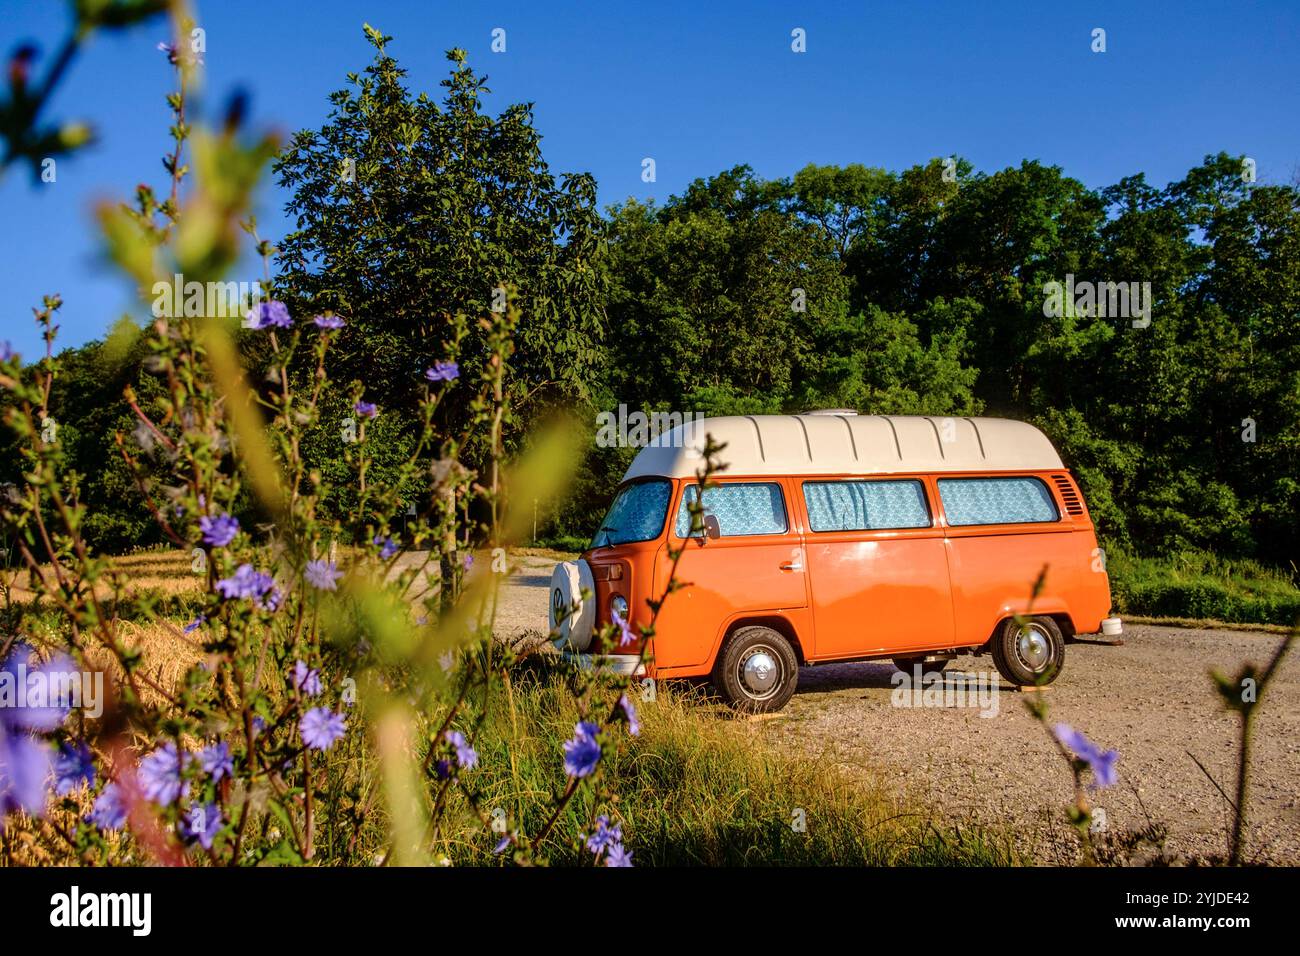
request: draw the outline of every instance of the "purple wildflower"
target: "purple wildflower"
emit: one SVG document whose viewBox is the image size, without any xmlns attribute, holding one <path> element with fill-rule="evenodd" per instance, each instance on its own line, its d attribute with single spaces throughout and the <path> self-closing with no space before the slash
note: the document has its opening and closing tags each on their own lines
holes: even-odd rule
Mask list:
<svg viewBox="0 0 1300 956">
<path fill-rule="evenodd" d="M 625 848 L 622 843 L 616 843 L 610 846 L 605 861 L 606 867 L 629 868 L 633 866 L 631 860 L 633 852 Z"/>
<path fill-rule="evenodd" d="M 225 547 L 234 539 L 240 528 L 238 520 L 227 513 L 214 518 L 206 516 L 200 518 L 199 523 L 204 543 L 212 547 Z"/>
<path fill-rule="evenodd" d="M 227 743 L 222 740 L 200 751 L 198 757 L 202 770 L 211 777 L 213 783 L 219 782 L 223 777 L 233 777 L 233 760 Z"/>
<path fill-rule="evenodd" d="M 324 330 L 336 330 L 344 327 L 345 323 L 342 317 L 331 314 L 329 315 L 318 315 L 313 318 L 313 321 L 316 326 Z"/>
<path fill-rule="evenodd" d="M 446 780 L 452 777 L 453 773 L 452 763 L 447 758 L 440 758 L 435 761 L 434 766 L 435 777 L 440 780 Z"/>
<path fill-rule="evenodd" d="M 343 576 L 334 563 L 324 559 L 318 559 L 308 562 L 304 570 L 304 577 L 308 583 L 319 590 L 336 591 L 336 581 Z"/>
<path fill-rule="evenodd" d="M 283 592 L 279 587 L 273 585 L 266 594 L 262 597 L 254 599 L 255 605 L 261 609 L 273 612 L 277 611 L 283 602 Z"/>
<path fill-rule="evenodd" d="M 346 721 L 342 715 L 334 713 L 327 708 L 321 707 L 310 710 L 302 717 L 299 727 L 304 743 L 310 748 L 323 751 L 329 749 L 335 742 L 343 737 L 346 731 Z"/>
<path fill-rule="evenodd" d="M 179 829 L 182 837 L 189 843 L 197 842 L 205 849 L 211 849 L 215 839 L 223 824 L 223 820 L 220 808 L 214 803 L 196 804 L 190 807 L 179 823 Z"/>
<path fill-rule="evenodd" d="M 273 578 L 268 574 L 256 571 L 251 564 L 246 563 L 239 566 L 233 576 L 218 581 L 216 587 L 219 593 L 226 599 L 260 599 L 271 590 L 274 584 Z"/>
<path fill-rule="evenodd" d="M 1110 787 L 1119 780 L 1115 765 L 1119 755 L 1115 750 L 1104 751 L 1080 732 L 1063 723 L 1058 723 L 1054 729 L 1056 737 L 1092 770 L 1094 779 L 1092 787 L 1098 789 Z"/>
<path fill-rule="evenodd" d="M 247 315 L 251 328 L 262 329 L 274 327 L 285 328 L 291 327 L 293 323 L 287 307 L 282 301 L 273 300 L 257 304 Z"/>
<path fill-rule="evenodd" d="M 293 687 L 309 697 L 314 697 L 320 695 L 322 691 L 319 670 L 310 668 L 305 662 L 299 660 L 295 662 L 292 680 Z"/>
<path fill-rule="evenodd" d="M 430 382 L 451 381 L 459 377 L 459 370 L 458 363 L 453 361 L 436 361 L 432 368 L 426 369 L 425 376 Z"/>
<path fill-rule="evenodd" d="M 640 727 L 639 719 L 634 706 L 626 693 L 620 695 L 617 704 L 621 709 L 628 724 L 629 733 L 633 736 L 639 735 Z"/>
<path fill-rule="evenodd" d="M 87 820 L 102 830 L 119 830 L 125 825 L 127 818 L 127 809 L 121 788 L 115 783 L 108 783 L 95 801 Z"/>
<path fill-rule="evenodd" d="M 597 818 L 595 832 L 586 839 L 586 848 L 598 858 L 603 850 L 612 845 L 619 843 L 622 839 L 621 826 L 617 824 L 611 826 L 608 815 L 602 815 Z"/>
<path fill-rule="evenodd" d="M 510 836 L 508 835 L 502 837 L 492 851 L 494 855 L 504 852 L 510 845 L 512 841 Z"/>
<path fill-rule="evenodd" d="M 82 675 L 70 658 L 58 653 L 42 664 L 29 644 L 17 643 L 0 666 L 0 673 L 8 674 L 8 681 L 19 693 L 13 705 L 0 707 L 0 727 L 7 725 L 11 728 L 39 732 L 52 731 L 63 722 L 70 710 L 70 701 L 61 699 L 64 695 L 58 692 L 58 688 L 81 688 Z M 35 675 L 41 675 L 41 679 L 33 681 Z"/>
<path fill-rule="evenodd" d="M 455 750 L 457 763 L 460 769 L 471 769 L 478 764 L 478 756 L 476 752 L 468 743 L 465 737 L 458 731 L 450 730 L 445 733 L 446 740 Z"/>
<path fill-rule="evenodd" d="M 204 615 L 199 614 L 190 622 L 183 627 L 183 633 L 189 634 L 201 627 L 205 621 Z"/>
<path fill-rule="evenodd" d="M 0 342 L 0 362 L 8 362 L 16 356 L 11 344 L 7 339 Z"/>
<path fill-rule="evenodd" d="M 79 788 L 83 782 L 93 785 L 95 777 L 95 771 L 90 750 L 82 741 L 70 744 L 66 743 L 61 745 L 53 760 L 53 766 L 55 781 L 55 793 L 60 796 L 64 796 Z"/>
<path fill-rule="evenodd" d="M 189 753 L 185 754 L 183 763 L 174 742 L 167 742 L 141 760 L 138 774 L 142 792 L 146 798 L 161 805 L 167 805 L 175 802 L 183 793 L 188 791 L 188 784 L 182 780 L 182 763 L 189 764 Z"/>
<path fill-rule="evenodd" d="M 620 631 L 618 646 L 622 647 L 635 642 L 636 639 L 629 622 L 619 615 L 617 611 L 611 609 L 611 618 L 612 622 Z"/>
<path fill-rule="evenodd" d="M 575 737 L 563 744 L 565 774 L 580 778 L 590 775 L 596 768 L 601 755 L 601 747 L 596 737 L 599 732 L 598 726 L 592 722 L 583 721 L 575 724 Z"/>
<path fill-rule="evenodd" d="M 474 556 L 469 553 L 464 554 L 463 565 L 464 569 L 467 573 L 471 569 L 474 563 Z"/>
<path fill-rule="evenodd" d="M 0 721 L 0 821 L 11 811 L 20 810 L 37 817 L 43 813 L 48 796 L 47 780 L 49 776 L 51 752 L 47 746 L 25 733 L 11 733 Z"/>
<path fill-rule="evenodd" d="M 354 411 L 357 415 L 372 419 L 378 416 L 378 410 L 376 404 L 360 400 L 354 404 Z"/>
<path fill-rule="evenodd" d="M 398 550 L 398 546 L 391 537 L 385 536 L 376 536 L 373 540 L 373 544 L 380 547 L 379 556 L 381 560 L 387 560 L 393 556 Z"/>
</svg>

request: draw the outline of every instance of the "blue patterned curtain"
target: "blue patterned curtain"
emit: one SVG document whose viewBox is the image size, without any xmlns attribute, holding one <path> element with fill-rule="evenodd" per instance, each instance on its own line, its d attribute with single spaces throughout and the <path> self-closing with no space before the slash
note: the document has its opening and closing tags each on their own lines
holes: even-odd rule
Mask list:
<svg viewBox="0 0 1300 956">
<path fill-rule="evenodd" d="M 671 486 L 668 481 L 649 481 L 627 486 L 618 494 L 595 539 L 594 546 L 650 540 L 658 536 L 662 528 L 668 508 Z"/>
<path fill-rule="evenodd" d="M 805 482 L 803 488 L 811 529 L 817 531 L 896 529 L 929 527 L 931 523 L 922 482 L 910 480 Z"/>
<path fill-rule="evenodd" d="M 781 533 L 787 530 L 786 514 L 779 485 L 766 483 L 726 483 L 706 490 L 703 501 L 706 514 L 714 515 L 718 519 L 720 532 L 722 536 L 769 534 Z M 676 532 L 679 537 L 686 537 L 690 530 L 690 515 L 687 505 L 697 500 L 699 491 L 697 486 L 691 485 L 685 491 L 676 521 Z"/>
<path fill-rule="evenodd" d="M 1049 491 L 1041 480 L 1031 477 L 993 477 L 942 479 L 938 481 L 940 496 L 950 525 L 957 526 L 995 524 L 1053 522 L 1059 520 L 1059 514 Z"/>
</svg>

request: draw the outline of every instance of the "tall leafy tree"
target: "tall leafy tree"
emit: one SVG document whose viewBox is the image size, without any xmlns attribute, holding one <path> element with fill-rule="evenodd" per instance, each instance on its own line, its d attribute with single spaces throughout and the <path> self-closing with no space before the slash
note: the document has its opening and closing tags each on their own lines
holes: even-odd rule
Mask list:
<svg viewBox="0 0 1300 956">
<path fill-rule="evenodd" d="M 879 242 L 891 189 L 895 182 L 893 175 L 882 169 L 853 164 L 842 167 L 810 164 L 788 179 L 771 181 L 767 186 L 767 195 L 779 208 L 817 226 L 832 243 L 837 256 L 843 260 L 851 248 L 859 244 L 871 245 Z"/>
<path fill-rule="evenodd" d="M 461 313 L 469 318 L 461 359 L 471 367 L 485 358 L 477 317 L 503 305 L 505 290 L 517 291 L 522 317 L 513 376 L 524 410 L 584 396 L 601 366 L 605 293 L 601 268 L 602 222 L 595 204 L 595 181 L 587 174 L 553 174 L 543 158 L 530 104 L 511 105 L 495 118 L 484 111 L 486 80 L 472 72 L 463 50 L 452 50 L 441 103 L 406 88 L 404 71 L 386 49 L 392 38 L 366 26 L 376 57 L 361 74 L 349 74 L 350 86 L 331 95 L 330 117 L 320 129 L 297 132 L 276 168 L 297 228 L 280 243 L 278 284 L 300 313 L 308 315 L 330 309 L 350 319 L 341 339 L 335 374 L 361 379 L 390 406 L 408 402 L 421 382 L 421 370 L 447 355 Z"/>
</svg>

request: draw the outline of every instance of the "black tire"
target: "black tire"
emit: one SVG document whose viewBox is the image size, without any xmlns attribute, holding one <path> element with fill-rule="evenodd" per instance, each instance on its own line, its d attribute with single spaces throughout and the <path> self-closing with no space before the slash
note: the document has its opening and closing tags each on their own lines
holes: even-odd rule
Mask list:
<svg viewBox="0 0 1300 956">
<path fill-rule="evenodd" d="M 893 657 L 892 662 L 897 669 L 910 676 L 914 673 L 914 668 L 917 663 L 921 665 L 923 677 L 930 674 L 941 674 L 949 663 L 948 659 L 928 662 L 922 657 Z"/>
<path fill-rule="evenodd" d="M 785 637 L 775 630 L 764 626 L 748 626 L 736 630 L 725 641 L 714 668 L 712 684 L 725 702 L 734 709 L 746 713 L 765 713 L 780 710 L 790 699 L 796 688 L 798 676 L 798 661 L 793 649 Z M 746 663 L 764 653 L 769 660 L 757 662 L 747 673 Z M 766 684 L 773 667 L 776 671 L 770 678 L 770 686 L 754 687 L 754 681 Z"/>
<path fill-rule="evenodd" d="M 1065 657 L 1065 642 L 1059 625 L 1052 617 L 1037 616 L 1027 619 L 1022 627 L 1013 619 L 1006 620 L 990 643 L 990 649 L 996 669 L 1009 682 L 1018 686 L 1042 686 L 1052 683 L 1060 673 Z M 1025 632 L 1025 643 L 1021 642 L 1021 632 Z"/>
</svg>

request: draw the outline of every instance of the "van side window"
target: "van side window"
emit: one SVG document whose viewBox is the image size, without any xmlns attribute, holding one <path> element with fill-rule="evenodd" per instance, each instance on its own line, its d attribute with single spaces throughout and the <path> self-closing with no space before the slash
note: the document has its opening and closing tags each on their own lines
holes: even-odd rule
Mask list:
<svg viewBox="0 0 1300 956">
<path fill-rule="evenodd" d="M 778 534 L 786 531 L 788 526 L 785 507 L 779 485 L 775 483 L 725 483 L 705 490 L 703 501 L 706 514 L 715 516 L 718 520 L 720 536 Z M 689 485 L 684 492 L 676 521 L 675 529 L 678 537 L 687 537 L 690 531 L 691 516 L 687 506 L 698 499 L 699 490 L 697 485 Z"/>
<path fill-rule="evenodd" d="M 950 526 L 1054 522 L 1059 520 L 1059 513 L 1048 489 L 1040 479 L 1028 476 L 1015 477 L 949 478 L 938 480 L 939 493 Z"/>
<path fill-rule="evenodd" d="M 806 482 L 802 485 L 811 528 L 814 532 L 918 528 L 930 527 L 931 520 L 922 483 L 917 479 L 871 481 L 855 480 Z"/>
</svg>

